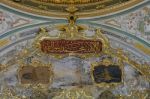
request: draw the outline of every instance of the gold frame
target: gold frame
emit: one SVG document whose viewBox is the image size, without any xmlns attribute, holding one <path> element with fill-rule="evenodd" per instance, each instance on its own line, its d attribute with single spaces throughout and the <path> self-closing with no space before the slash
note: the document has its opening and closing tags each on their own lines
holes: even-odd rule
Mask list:
<svg viewBox="0 0 150 99">
<path fill-rule="evenodd" d="M 20 66 L 18 70 L 17 69 L 18 74 L 19 82 L 21 85 L 21 81 L 20 77 L 21 79 L 20 72 L 23 68 L 25 66 L 29 66 L 38 67 L 39 66 L 46 67 L 50 68 L 47 70 L 50 71 L 50 75 L 49 82 L 48 84 L 34 83 L 33 85 L 33 83 L 29 84 L 22 84 L 27 87 L 28 86 L 34 85 L 32 86 L 36 85 L 40 85 L 44 86 L 48 85 L 47 86 L 51 84 L 53 82 L 53 78 L 54 76 L 52 64 L 48 63 L 50 64 L 45 64 L 37 60 L 31 60 L 33 61 L 29 64 L 24 64 L 24 61 L 22 60 L 20 60 L 19 63 Z"/>
<path fill-rule="evenodd" d="M 95 85 L 102 88 L 112 88 L 121 84 L 123 84 L 124 78 L 124 68 L 123 61 L 118 60 L 117 63 L 115 63 L 111 60 L 107 58 L 104 59 L 100 62 L 96 62 L 91 64 L 90 74 L 93 82 L 94 84 Z M 94 67 L 96 67 L 100 65 L 107 65 L 108 63 L 104 63 L 103 61 L 105 60 L 109 62 L 109 66 L 110 65 L 117 65 L 121 70 L 121 82 L 117 83 L 109 83 L 103 82 L 99 83 L 99 84 L 95 82 L 93 73 Z"/>
</svg>

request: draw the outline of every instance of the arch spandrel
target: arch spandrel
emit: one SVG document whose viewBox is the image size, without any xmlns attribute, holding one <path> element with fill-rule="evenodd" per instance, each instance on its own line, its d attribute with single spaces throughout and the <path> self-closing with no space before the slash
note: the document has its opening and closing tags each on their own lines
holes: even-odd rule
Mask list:
<svg viewBox="0 0 150 99">
<path fill-rule="evenodd" d="M 52 18 L 41 18 L 44 16 L 38 16 L 30 15 L 30 22 L 25 24 L 19 24 L 19 22 L 26 22 L 27 16 L 23 16 L 29 14 L 20 15 L 18 12 L 15 16 L 7 17 L 5 21 L 2 21 L 6 27 L 7 20 L 17 16 L 22 18 L 16 23 L 17 27 L 10 28 L 2 34 L 0 34 L 0 38 L 2 38 L 2 42 L 0 39 L 0 81 L 1 79 L 0 86 L 3 87 L 1 91 L 0 97 L 5 98 L 11 98 L 15 99 L 24 98 L 59 99 L 61 97 L 62 99 L 79 98 L 84 99 L 119 98 L 124 99 L 129 98 L 133 99 L 134 98 L 138 99 L 149 98 L 149 84 L 150 80 L 149 75 L 149 57 L 148 52 L 143 52 L 144 48 L 149 46 L 147 41 L 139 37 L 135 37 L 134 35 L 114 27 L 115 26 L 119 27 L 119 22 L 115 20 L 104 20 L 102 21 L 97 18 L 92 20 L 86 19 L 83 20 L 79 17 L 73 16 L 75 11 L 79 11 L 74 6 L 66 10 L 69 12 L 71 8 L 70 16 L 68 16 L 69 21 L 64 20 L 60 19 L 55 20 Z M 139 49 L 134 46 L 135 43 L 139 43 L 143 45 L 143 50 Z M 10 24 L 16 20 L 9 20 Z M 76 18 L 80 19 L 76 24 Z M 119 19 L 120 15 L 115 18 Z M 32 0 L 36 2 L 38 0 Z M 147 31 L 149 29 L 144 29 Z"/>
</svg>

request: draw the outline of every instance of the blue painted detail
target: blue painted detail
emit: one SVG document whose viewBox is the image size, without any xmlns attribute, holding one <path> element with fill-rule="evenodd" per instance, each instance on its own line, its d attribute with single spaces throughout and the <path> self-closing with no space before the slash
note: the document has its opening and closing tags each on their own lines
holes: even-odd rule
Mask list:
<svg viewBox="0 0 150 99">
<path fill-rule="evenodd" d="M 135 36 L 124 31 L 122 31 L 118 29 L 111 27 L 100 24 L 89 22 L 85 23 L 87 24 L 91 24 L 89 25 L 97 26 L 101 28 L 103 28 L 107 30 L 110 30 L 111 32 L 114 31 L 114 32 L 122 34 L 127 36 L 138 41 L 143 44 L 149 47 L 150 47 L 150 44 L 147 42 Z M 42 23 L 41 23 L 30 25 L 24 27 L 18 28 L 14 30 L 7 32 L 4 34 L 0 35 L 0 39 L 1 39 L 7 36 L 17 32 L 20 31 L 31 28 L 31 27 L 35 27 L 43 25 L 49 25 L 54 23 L 54 22 L 44 22 Z M 60 23 L 62 22 L 58 21 L 55 21 L 55 23 L 55 24 Z"/>
</svg>

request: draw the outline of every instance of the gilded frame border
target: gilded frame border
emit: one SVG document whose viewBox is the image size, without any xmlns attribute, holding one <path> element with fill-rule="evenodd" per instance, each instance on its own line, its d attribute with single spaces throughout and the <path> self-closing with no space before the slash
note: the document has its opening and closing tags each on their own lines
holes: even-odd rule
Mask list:
<svg viewBox="0 0 150 99">
<path fill-rule="evenodd" d="M 81 18 L 90 17 L 104 15 L 109 14 L 113 12 L 114 12 L 114 13 L 119 11 L 130 7 L 139 3 L 143 1 L 144 0 L 131 0 L 125 3 L 120 4 L 109 8 L 105 8 L 100 10 L 96 10 L 91 12 L 92 11 L 86 12 L 78 12 L 75 14 Z M 2 0 L 1 2 L 4 4 L 8 5 L 14 8 L 19 8 L 20 10 L 24 10 L 23 11 L 32 13 L 45 16 L 55 17 L 59 17 L 64 18 L 69 15 L 67 12 L 59 12 L 61 11 L 56 12 L 50 11 L 52 12 L 44 10 L 40 10 L 36 9 L 21 5 L 11 1 Z"/>
<path fill-rule="evenodd" d="M 97 86 L 101 88 L 112 88 L 119 85 L 123 84 L 124 80 L 124 66 L 123 61 L 120 61 L 120 60 L 115 63 L 111 60 L 112 61 L 109 61 L 113 63 L 109 65 L 118 65 L 121 70 L 121 82 L 117 83 L 108 83 L 104 82 L 98 83 L 95 82 L 93 73 L 94 67 L 99 66 L 97 65 L 102 65 L 103 63 L 102 64 L 103 59 L 102 61 L 93 63 L 91 64 L 90 73 L 92 80 L 95 86 Z M 117 58 L 116 56 L 115 58 Z M 107 59 L 107 58 L 106 57 L 106 59 Z"/>
</svg>

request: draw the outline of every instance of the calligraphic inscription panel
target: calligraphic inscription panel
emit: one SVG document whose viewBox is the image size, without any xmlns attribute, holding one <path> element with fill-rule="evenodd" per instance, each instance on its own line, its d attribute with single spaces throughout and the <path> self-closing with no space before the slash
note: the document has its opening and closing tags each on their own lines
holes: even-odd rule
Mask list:
<svg viewBox="0 0 150 99">
<path fill-rule="evenodd" d="M 95 82 L 98 83 L 104 82 L 107 83 L 117 83 L 121 82 L 122 78 L 121 80 L 122 76 L 122 73 L 120 68 L 118 67 L 120 66 L 112 65 L 107 66 L 103 65 L 99 65 L 101 66 L 96 66 L 94 69 L 93 74 Z"/>
<path fill-rule="evenodd" d="M 50 40 L 44 39 L 46 40 L 43 40 L 40 42 L 41 46 L 41 51 L 48 54 L 63 54 L 74 53 L 81 54 L 96 53 L 100 53 L 102 50 L 102 42 L 98 40 L 97 41 L 89 40 Z"/>
<path fill-rule="evenodd" d="M 49 68 L 50 67 L 45 67 L 41 66 L 37 67 L 29 66 L 25 66 L 22 68 L 23 69 L 19 71 L 20 79 L 22 84 L 28 84 L 37 83 L 48 84 L 49 82 L 50 75 Z"/>
</svg>

